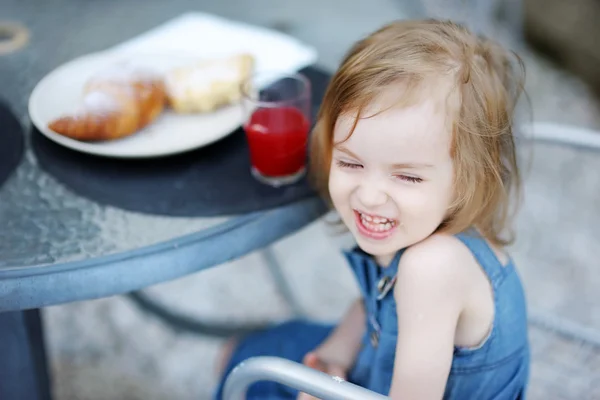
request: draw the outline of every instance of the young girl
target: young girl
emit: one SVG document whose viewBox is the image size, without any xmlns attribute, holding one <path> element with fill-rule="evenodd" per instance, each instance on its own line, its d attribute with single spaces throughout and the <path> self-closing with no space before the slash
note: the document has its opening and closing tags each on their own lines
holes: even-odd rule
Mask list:
<svg viewBox="0 0 600 400">
<path fill-rule="evenodd" d="M 519 182 L 511 120 L 521 85 L 522 66 L 514 68 L 508 53 L 496 44 L 477 37 L 454 23 L 429 20 L 394 22 L 354 45 L 329 85 L 312 139 L 312 171 L 322 195 L 331 203 L 356 240 L 359 248 L 346 254 L 363 293 L 337 327 L 300 321 L 290 322 L 246 337 L 226 353 L 225 375 L 247 357 L 262 355 L 285 357 L 399 400 L 460 399 L 524 399 L 528 379 L 529 357 L 525 295 L 512 261 L 503 250 L 512 194 L 518 190 Z M 306 399 L 310 397 L 276 383 L 262 382 L 251 387 L 247 399 Z"/>
</svg>

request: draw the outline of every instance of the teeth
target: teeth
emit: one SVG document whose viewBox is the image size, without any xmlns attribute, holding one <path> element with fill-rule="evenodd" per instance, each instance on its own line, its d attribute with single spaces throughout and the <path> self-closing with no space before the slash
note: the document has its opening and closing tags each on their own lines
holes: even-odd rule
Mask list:
<svg viewBox="0 0 600 400">
<path fill-rule="evenodd" d="M 396 226 L 396 222 L 394 220 L 390 220 L 386 218 L 377 217 L 373 217 L 360 213 L 361 223 L 367 228 L 372 231 L 381 232 L 389 230 Z"/>
</svg>

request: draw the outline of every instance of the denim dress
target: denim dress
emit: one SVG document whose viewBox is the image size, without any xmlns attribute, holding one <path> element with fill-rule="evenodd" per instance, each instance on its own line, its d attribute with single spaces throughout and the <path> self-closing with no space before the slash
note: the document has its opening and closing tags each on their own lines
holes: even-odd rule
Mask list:
<svg viewBox="0 0 600 400">
<path fill-rule="evenodd" d="M 522 284 L 512 261 L 503 266 L 485 240 L 473 233 L 463 233 L 455 236 L 467 246 L 481 266 L 491 283 L 494 295 L 495 315 L 491 332 L 478 348 L 465 348 L 455 347 L 452 363 L 443 398 L 445 400 L 507 400 L 524 399 L 529 375 L 530 356 L 527 329 L 526 303 Z M 387 268 L 379 267 L 371 256 L 357 248 L 344 254 L 356 276 L 363 296 L 367 319 L 367 327 L 359 354 L 348 376 L 348 381 L 387 396 L 391 386 L 398 331 L 396 307 L 392 288 L 394 284 L 399 260 L 404 251 L 399 251 Z M 240 342 L 225 371 L 225 377 L 238 364 L 249 357 L 258 356 L 275 356 L 301 362 L 306 353 L 315 349 L 333 330 L 334 326 L 305 321 L 290 321 L 250 335 Z M 270 382 L 258 382 L 250 387 L 247 396 L 248 400 L 262 400 L 295 399 L 298 392 L 281 384 Z M 224 378 L 216 390 L 215 399 L 221 400 Z"/>
</svg>

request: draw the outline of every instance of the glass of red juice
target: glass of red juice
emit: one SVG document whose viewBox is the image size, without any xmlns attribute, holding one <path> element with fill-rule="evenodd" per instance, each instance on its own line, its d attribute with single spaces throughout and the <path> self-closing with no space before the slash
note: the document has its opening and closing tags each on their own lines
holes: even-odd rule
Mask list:
<svg viewBox="0 0 600 400">
<path fill-rule="evenodd" d="M 310 126 L 311 89 L 309 80 L 301 74 L 260 73 L 253 76 L 242 85 L 242 96 L 245 114 L 244 128 L 249 146 L 252 175 L 261 182 L 276 187 L 296 182 L 304 176 L 306 169 L 307 143 Z"/>
</svg>

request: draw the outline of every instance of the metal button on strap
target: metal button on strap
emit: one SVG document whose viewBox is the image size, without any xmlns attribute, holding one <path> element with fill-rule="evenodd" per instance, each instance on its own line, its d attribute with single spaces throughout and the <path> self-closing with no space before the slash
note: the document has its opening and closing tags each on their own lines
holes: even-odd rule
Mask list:
<svg viewBox="0 0 600 400">
<path fill-rule="evenodd" d="M 377 284 L 377 289 L 379 293 L 378 297 L 377 295 L 377 300 L 382 300 L 390 291 L 393 287 L 397 279 L 397 275 L 393 277 L 385 276 L 380 279 Z"/>
<path fill-rule="evenodd" d="M 377 285 L 377 289 L 380 294 L 382 294 L 386 288 L 390 280 L 391 279 L 387 276 L 384 276 L 379 280 Z"/>
<path fill-rule="evenodd" d="M 372 331 L 370 335 L 370 337 L 371 345 L 374 347 L 378 347 L 379 341 L 379 335 L 376 331 Z"/>
</svg>

